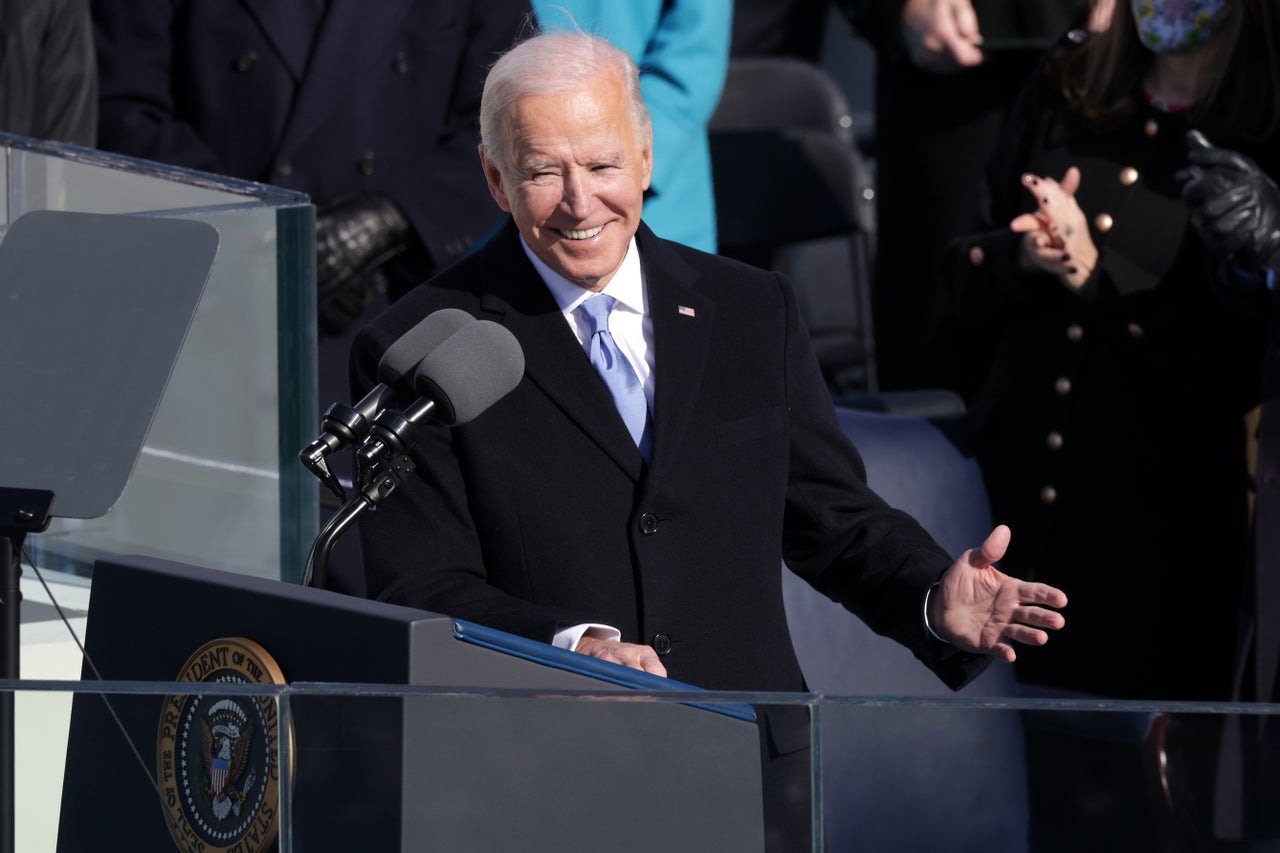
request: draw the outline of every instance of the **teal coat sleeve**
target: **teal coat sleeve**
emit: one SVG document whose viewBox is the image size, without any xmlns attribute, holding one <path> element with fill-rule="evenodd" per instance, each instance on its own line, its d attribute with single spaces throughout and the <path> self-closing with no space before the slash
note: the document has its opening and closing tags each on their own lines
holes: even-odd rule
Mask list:
<svg viewBox="0 0 1280 853">
<path fill-rule="evenodd" d="M 601 35 L 629 52 L 640 67 L 642 93 L 653 119 L 654 171 L 643 214 L 645 221 L 659 236 L 711 252 L 716 251 L 716 227 L 711 165 L 706 126 L 720 99 L 728 66 L 733 0 L 562 0 L 537 0 L 533 4 L 542 30 L 580 29 Z"/>
</svg>

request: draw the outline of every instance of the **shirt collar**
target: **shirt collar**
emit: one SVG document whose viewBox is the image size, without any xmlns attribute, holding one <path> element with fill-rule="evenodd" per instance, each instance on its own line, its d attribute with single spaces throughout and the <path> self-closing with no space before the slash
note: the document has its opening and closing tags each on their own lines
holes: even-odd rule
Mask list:
<svg viewBox="0 0 1280 853">
<path fill-rule="evenodd" d="M 622 263 L 603 291 L 615 299 L 617 305 L 647 317 L 647 299 L 637 245 L 634 236 L 630 240 Z M 520 241 L 523 250 L 548 288 L 562 312 L 567 315 L 572 314 L 581 303 L 590 297 L 592 293 L 555 272 L 533 253 L 521 234 Z"/>
</svg>

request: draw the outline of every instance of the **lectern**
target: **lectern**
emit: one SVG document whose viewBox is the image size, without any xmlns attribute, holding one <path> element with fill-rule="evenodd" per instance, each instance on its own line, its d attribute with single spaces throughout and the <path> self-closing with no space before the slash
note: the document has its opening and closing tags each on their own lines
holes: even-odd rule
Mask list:
<svg viewBox="0 0 1280 853">
<path fill-rule="evenodd" d="M 100 559 L 95 566 L 87 632 L 87 651 L 104 680 L 175 681 L 196 651 L 221 638 L 237 638 L 269 652 L 284 678 L 280 736 L 292 743 L 291 785 L 282 780 L 278 793 L 293 821 L 282 829 L 294 851 L 409 850 L 456 851 L 750 851 L 763 849 L 759 736 L 751 706 L 667 701 L 636 693 L 634 702 L 599 698 L 600 692 L 695 688 L 427 612 L 290 584 L 141 557 Z M 165 699 L 152 695 L 102 697 L 83 693 L 74 699 L 58 841 L 59 851 L 98 849 L 109 838 L 128 838 L 133 849 L 176 849 L 156 787 L 164 788 Z M 224 818 L 206 809 L 190 830 L 208 850 L 234 849 L 220 833 L 238 817 L 224 806 Z M 243 734 L 254 722 L 185 710 L 170 716 L 179 723 Z M 359 696 L 358 684 L 415 686 L 411 696 Z M 227 779 L 213 775 L 178 792 L 195 804 Z M 193 738 L 190 766 L 217 764 L 216 751 Z M 217 686 L 210 683 L 202 708 L 217 706 Z M 156 765 L 140 768 L 135 752 Z"/>
</svg>

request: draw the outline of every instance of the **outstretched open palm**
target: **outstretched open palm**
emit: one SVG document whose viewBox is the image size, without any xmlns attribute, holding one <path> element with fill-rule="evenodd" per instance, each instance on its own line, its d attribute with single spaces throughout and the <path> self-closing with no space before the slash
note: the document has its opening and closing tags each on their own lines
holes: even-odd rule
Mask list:
<svg viewBox="0 0 1280 853">
<path fill-rule="evenodd" d="M 1061 608 L 1067 604 L 1066 595 L 1060 589 L 1041 583 L 1024 581 L 1005 575 L 993 565 L 1004 556 L 1011 534 L 1008 526 L 998 525 L 979 547 L 967 550 L 944 575 L 940 585 L 930 600 L 930 623 L 938 634 L 955 645 L 968 651 L 999 656 L 1010 663 L 1017 657 L 1012 642 L 1041 646 L 1049 640 L 1047 631 L 1062 628 L 1065 618 L 1053 608 Z"/>
</svg>

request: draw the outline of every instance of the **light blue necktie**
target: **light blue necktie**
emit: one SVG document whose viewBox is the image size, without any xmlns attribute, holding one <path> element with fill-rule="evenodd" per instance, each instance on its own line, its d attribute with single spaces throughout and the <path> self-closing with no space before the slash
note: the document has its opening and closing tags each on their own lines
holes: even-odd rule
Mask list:
<svg viewBox="0 0 1280 853">
<path fill-rule="evenodd" d="M 618 348 L 608 328 L 608 317 L 616 299 L 606 294 L 587 298 L 577 309 L 588 324 L 591 331 L 590 348 L 590 361 L 608 389 L 623 420 L 646 461 L 650 458 L 651 439 L 649 433 L 647 401 L 643 387 L 631 364 Z"/>
</svg>

